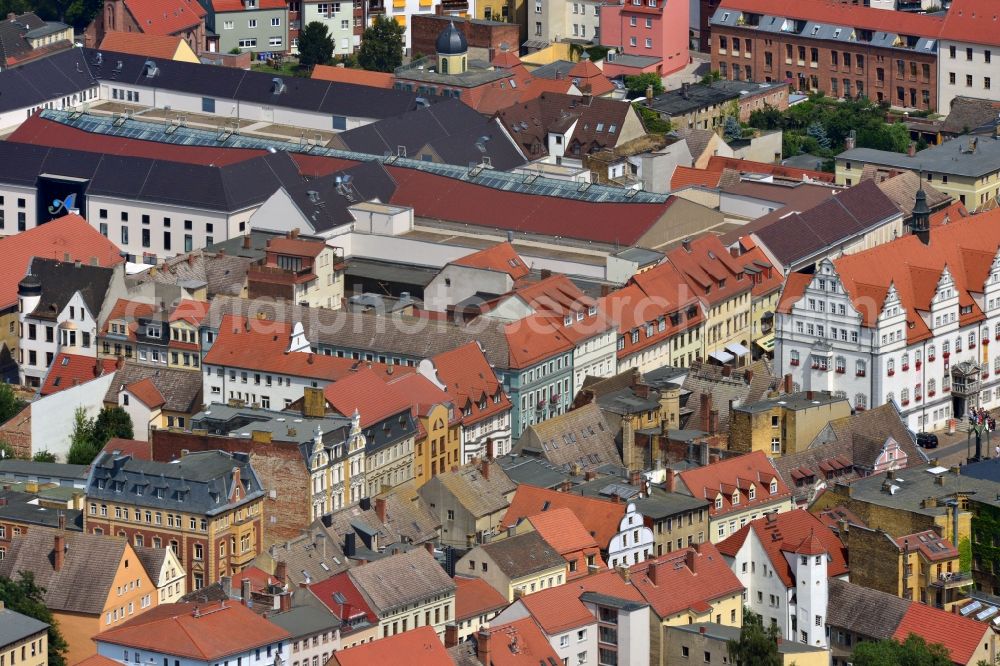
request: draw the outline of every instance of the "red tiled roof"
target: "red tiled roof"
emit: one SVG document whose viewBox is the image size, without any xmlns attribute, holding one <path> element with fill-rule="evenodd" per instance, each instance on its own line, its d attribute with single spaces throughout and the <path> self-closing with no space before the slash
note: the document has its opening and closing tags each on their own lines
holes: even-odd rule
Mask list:
<svg viewBox="0 0 1000 666">
<path fill-rule="evenodd" d="M 530 618 L 525 618 L 502 625 L 493 626 L 488 629 L 490 645 L 490 658 L 491 666 L 538 666 L 542 664 L 560 664 L 562 661 L 536 623 Z"/>
<path fill-rule="evenodd" d="M 580 59 L 567 73 L 566 78 L 575 85 L 583 92 L 598 96 L 604 95 L 614 90 L 614 86 L 599 68 L 590 59 Z M 589 90 L 584 89 L 586 85 L 590 86 Z"/>
<path fill-rule="evenodd" d="M 964 205 L 959 201 L 954 201 L 950 205 L 931 214 L 930 219 L 930 226 L 933 227 L 944 225 L 952 222 L 959 221 L 970 216 L 970 214 Z"/>
<path fill-rule="evenodd" d="M 371 666 L 375 664 L 387 664 L 404 663 L 408 666 L 453 666 L 454 662 L 438 637 L 433 627 L 425 625 L 421 627 L 353 647 L 334 652 L 329 663 L 339 666 Z"/>
<path fill-rule="evenodd" d="M 460 622 L 466 619 L 477 617 L 505 607 L 509 604 L 506 598 L 483 579 L 457 576 L 453 579 L 456 585 L 455 600 L 455 619 Z"/>
<path fill-rule="evenodd" d="M 152 304 L 124 299 L 118 299 L 106 319 L 101 330 L 101 335 L 107 335 L 111 330 L 111 323 L 117 324 L 124 322 L 127 329 L 126 338 L 134 341 L 139 318 L 148 316 L 154 313 L 157 308 Z M 122 335 L 121 331 L 113 335 Z"/>
<path fill-rule="evenodd" d="M 365 618 L 369 624 L 378 624 L 378 617 L 368 604 L 362 594 L 345 571 L 320 582 L 311 585 L 309 589 L 333 614 L 346 624 L 349 620 Z M 333 597 L 338 591 L 347 600 L 342 605 Z"/>
<path fill-rule="evenodd" d="M 567 507 L 561 507 L 556 509 L 533 515 L 528 518 L 538 534 L 561 555 L 588 548 L 599 546 L 593 537 L 583 526 L 572 510 Z"/>
<path fill-rule="evenodd" d="M 988 45 L 1000 45 L 1000 14 L 995 0 L 953 0 L 945 17 L 943 27 L 940 33 L 940 39 Z"/>
<path fill-rule="evenodd" d="M 316 257 L 323 251 L 326 245 L 323 241 L 313 241 L 296 238 L 277 237 L 269 241 L 267 245 L 267 250 L 286 255 Z"/>
<path fill-rule="evenodd" d="M 907 12 L 887 12 L 880 9 L 853 5 L 846 14 L 842 4 L 833 2 L 790 0 L 723 0 L 719 7 L 726 9 L 733 9 L 766 15 L 813 21 L 826 24 L 845 25 L 856 28 L 887 32 L 891 34 L 904 34 L 937 38 L 942 30 L 943 22 L 941 18 L 932 16 Z"/>
<path fill-rule="evenodd" d="M 327 400 L 337 411 L 346 416 L 351 416 L 357 408 L 361 419 L 361 427 L 365 428 L 378 423 L 391 416 L 410 410 L 412 403 L 401 391 L 386 382 L 380 374 L 366 367 L 346 377 L 325 387 L 324 394 Z"/>
<path fill-rule="evenodd" d="M 173 59 L 177 52 L 179 45 L 184 42 L 183 38 L 176 36 L 148 34 L 140 32 L 121 32 L 113 31 L 106 34 L 99 47 L 103 51 L 110 51 L 154 58 Z"/>
<path fill-rule="evenodd" d="M 769 505 L 777 501 L 791 499 L 791 493 L 765 453 L 762 450 L 719 461 L 705 466 L 680 472 L 679 477 L 693 497 L 708 499 L 710 516 L 714 517 L 724 515 L 733 511 L 743 511 L 749 507 Z M 715 509 L 715 500 L 718 495 L 722 495 L 722 509 Z M 739 505 L 732 505 L 733 494 L 739 489 Z M 777 484 L 777 492 L 771 494 L 770 485 L 773 479 Z M 755 497 L 752 501 L 748 495 L 751 485 L 754 485 Z"/>
<path fill-rule="evenodd" d="M 520 59 L 517 54 L 512 51 L 505 49 L 500 49 L 496 54 L 490 64 L 495 67 L 508 69 L 518 65 L 522 64 Z"/>
<path fill-rule="evenodd" d="M 564 333 L 562 328 L 554 325 L 546 316 L 535 314 L 505 326 L 505 335 L 507 339 L 511 368 L 525 368 L 561 352 L 570 352 L 575 346 Z"/>
<path fill-rule="evenodd" d="M 768 294 L 781 289 L 784 282 L 782 272 L 775 267 L 760 246 L 755 245 L 738 256 L 738 261 L 743 263 L 744 269 L 752 283 L 752 295 L 756 297 Z"/>
<path fill-rule="evenodd" d="M 187 603 L 165 604 L 150 609 L 119 627 L 100 633 L 100 641 L 148 651 L 205 661 L 218 660 L 262 646 L 291 638 L 288 632 L 263 618 L 241 604 L 223 602 L 219 605 Z"/>
<path fill-rule="evenodd" d="M 203 21 L 206 11 L 196 0 L 125 0 L 125 6 L 134 19 L 139 28 L 143 33 L 160 35 L 171 35 L 196 26 Z"/>
<path fill-rule="evenodd" d="M 183 299 L 178 303 L 169 316 L 169 322 L 180 321 L 184 321 L 194 326 L 199 326 L 201 322 L 208 313 L 209 303 L 207 302 L 188 299 Z"/>
<path fill-rule="evenodd" d="M 114 372 L 116 368 L 116 359 L 103 359 L 99 360 L 92 357 L 64 353 L 60 353 L 55 358 L 46 376 L 45 381 L 40 391 L 40 395 L 45 396 L 85 383 L 108 372 Z"/>
<path fill-rule="evenodd" d="M 152 378 L 148 377 L 128 385 L 124 389 L 133 395 L 145 405 L 151 409 L 157 408 L 165 404 L 165 400 Z"/>
<path fill-rule="evenodd" d="M 36 114 L 27 119 L 7 140 L 16 142 L 126 156 L 152 158 L 191 164 L 224 166 L 267 154 L 264 150 L 189 146 L 139 140 L 93 133 L 71 127 L 67 125 L 45 119 Z"/>
<path fill-rule="evenodd" d="M 75 666 L 120 666 L 120 663 L 109 658 L 98 655 L 94 655 L 76 663 Z"/>
<path fill-rule="evenodd" d="M 910 345 L 933 335 L 919 312 L 928 312 L 944 269 L 948 268 L 958 295 L 960 308 L 969 310 L 960 316 L 959 323 L 962 327 L 984 320 L 985 316 L 972 294 L 981 292 L 988 277 L 995 252 L 1000 243 L 1000 209 L 995 209 L 944 225 L 930 228 L 930 243 L 926 245 L 913 235 L 907 235 L 885 244 L 834 260 L 834 268 L 856 311 L 861 314 L 863 326 L 872 327 L 881 312 L 891 284 L 894 287 L 907 317 L 907 338 Z M 793 283 L 790 279 L 779 302 L 779 312 L 787 312 L 802 295 L 812 276 L 799 276 Z"/>
<path fill-rule="evenodd" d="M 350 359 L 305 352 L 287 352 L 293 327 L 289 323 L 264 320 L 249 320 L 243 317 L 227 315 L 223 318 L 214 344 L 204 359 L 204 365 L 216 365 L 269 373 L 290 375 L 329 381 L 334 381 L 347 376 L 353 371 L 357 362 Z"/>
<path fill-rule="evenodd" d="M 394 377 L 386 382 L 387 386 L 398 391 L 411 405 L 414 416 L 427 414 L 432 407 L 442 404 L 452 403 L 448 394 L 423 375 L 418 373 L 411 373 L 398 377 Z M 453 423 L 461 415 L 456 408 Z"/>
<path fill-rule="evenodd" d="M 752 530 L 771 561 L 771 565 L 786 587 L 793 587 L 795 583 L 793 572 L 785 553 L 816 555 L 824 552 L 828 554 L 827 572 L 829 577 L 840 577 L 848 572 L 846 549 L 837 536 L 819 519 L 804 509 L 797 509 L 792 511 L 769 515 L 751 522 L 717 545 L 719 552 L 729 557 L 735 557 Z"/>
<path fill-rule="evenodd" d="M 478 251 L 460 258 L 450 263 L 455 265 L 492 270 L 507 273 L 514 281 L 529 275 L 530 270 L 509 242 L 503 242 L 483 250 Z"/>
<path fill-rule="evenodd" d="M 369 71 L 361 69 L 323 65 L 316 65 L 312 72 L 311 78 L 320 80 L 354 84 L 387 89 L 392 89 L 395 79 L 393 74 Z"/>
<path fill-rule="evenodd" d="M 671 179 L 671 190 L 676 190 L 690 186 L 701 186 L 709 188 L 718 188 L 722 175 L 722 170 L 699 169 L 682 165 L 678 165 L 675 169 Z"/>
<path fill-rule="evenodd" d="M 79 261 L 89 264 L 92 258 L 96 258 L 97 266 L 112 267 L 123 261 L 116 246 L 78 215 L 70 214 L 23 232 L 0 238 L 0 256 L 4 257 L 0 265 L 0 309 L 7 309 L 17 304 L 18 283 L 26 274 L 32 257 L 41 257 L 62 260 Z"/>
<path fill-rule="evenodd" d="M 111 438 L 101 451 L 102 454 L 107 453 L 128 456 L 136 460 L 152 460 L 151 443 L 147 441 L 119 438 Z"/>
<path fill-rule="evenodd" d="M 518 485 L 510 505 L 501 522 L 503 528 L 514 526 L 522 519 L 547 511 L 564 507 L 570 509 L 602 548 L 606 548 L 613 536 L 617 533 L 626 508 L 625 504 L 556 491 L 525 484 Z"/>
<path fill-rule="evenodd" d="M 497 300 L 498 302 L 510 297 L 517 297 L 563 334 L 576 347 L 583 341 L 604 333 L 615 326 L 595 299 L 587 295 L 565 275 L 557 274 L 540 280 L 529 281 L 525 279 L 521 280 L 510 294 Z M 591 308 L 596 306 L 596 312 L 591 315 Z"/>
<path fill-rule="evenodd" d="M 247 579 L 250 581 L 252 591 L 261 591 L 265 589 L 276 580 L 268 573 L 256 566 L 250 566 L 232 575 L 232 581 L 235 587 L 241 584 L 242 580 Z"/>
<path fill-rule="evenodd" d="M 743 272 L 743 264 L 731 255 L 729 251 L 715 234 L 707 233 L 689 242 L 689 249 L 681 245 L 667 252 L 667 260 L 681 273 L 692 290 L 708 303 L 713 305 L 727 300 L 743 292 L 751 290 L 752 285 Z"/>
<path fill-rule="evenodd" d="M 646 601 L 636 588 L 625 582 L 616 571 L 605 571 L 578 579 L 522 597 L 522 603 L 535 621 L 547 635 L 552 636 L 570 629 L 596 623 L 596 618 L 579 598 L 587 591 L 628 601 L 642 603 Z"/>
<path fill-rule="evenodd" d="M 941 537 L 933 530 L 924 531 L 899 537 L 894 539 L 900 549 L 908 548 L 911 552 L 917 550 L 921 552 L 925 558 L 932 561 L 952 559 L 959 556 L 957 549 L 949 540 Z"/>
<path fill-rule="evenodd" d="M 483 351 L 476 342 L 471 342 L 458 348 L 439 354 L 431 359 L 440 382 L 445 385 L 445 390 L 457 409 L 463 413 L 462 420 L 466 427 L 510 409 L 511 405 L 510 401 Z M 466 409 L 472 410 L 469 416 L 463 415 Z M 480 403 L 485 400 L 485 409 L 480 409 Z M 499 397 L 499 402 L 495 401 L 495 397 Z"/>
<path fill-rule="evenodd" d="M 649 604 L 657 616 L 662 619 L 690 610 L 700 613 L 708 612 L 712 603 L 720 599 L 742 594 L 743 586 L 727 564 L 718 549 L 708 542 L 679 550 L 664 556 L 634 565 L 630 568 L 632 584 Z"/>
<path fill-rule="evenodd" d="M 925 605 L 913 602 L 909 607 L 892 637 L 902 642 L 912 633 L 922 637 L 930 644 L 940 643 L 949 650 L 951 660 L 956 664 L 964 665 L 969 663 L 979 646 L 989 642 L 990 625 Z"/>
<path fill-rule="evenodd" d="M 706 170 L 721 172 L 725 169 L 732 169 L 744 173 L 767 174 L 789 179 L 801 180 L 805 177 L 810 179 L 833 183 L 835 177 L 833 173 L 804 169 L 769 163 L 764 163 L 736 158 L 721 156 L 711 156 Z M 808 6 L 819 6 L 820 2 L 808 2 Z M 835 9 L 842 18 L 842 8 Z M 856 8 L 852 8 L 850 15 L 854 17 Z M 768 14 L 775 15 L 774 11 L 769 11 Z M 841 23 L 844 21 L 830 21 L 834 23 Z M 746 0 L 750 2 L 756 2 L 760 0 Z M 831 5 L 831 8 L 840 6 Z M 905 16 L 913 16 L 911 13 Z M 871 10 L 877 12 L 882 10 Z M 780 0 L 786 2 L 789 0 Z"/>
</svg>

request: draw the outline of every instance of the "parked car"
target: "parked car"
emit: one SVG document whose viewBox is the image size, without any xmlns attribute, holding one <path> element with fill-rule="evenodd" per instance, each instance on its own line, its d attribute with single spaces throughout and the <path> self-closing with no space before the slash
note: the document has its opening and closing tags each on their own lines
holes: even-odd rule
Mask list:
<svg viewBox="0 0 1000 666">
<path fill-rule="evenodd" d="M 935 434 L 924 432 L 919 432 L 916 436 L 916 441 L 917 445 L 924 448 L 933 449 L 938 447 L 938 438 Z"/>
</svg>

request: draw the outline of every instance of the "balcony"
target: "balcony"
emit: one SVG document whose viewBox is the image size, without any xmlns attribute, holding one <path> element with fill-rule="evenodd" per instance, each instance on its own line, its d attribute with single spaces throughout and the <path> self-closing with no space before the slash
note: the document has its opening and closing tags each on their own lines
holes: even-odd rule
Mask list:
<svg viewBox="0 0 1000 666">
<path fill-rule="evenodd" d="M 937 579 L 930 583 L 931 586 L 946 589 L 969 586 L 973 584 L 973 580 L 971 572 L 942 572 Z"/>
</svg>

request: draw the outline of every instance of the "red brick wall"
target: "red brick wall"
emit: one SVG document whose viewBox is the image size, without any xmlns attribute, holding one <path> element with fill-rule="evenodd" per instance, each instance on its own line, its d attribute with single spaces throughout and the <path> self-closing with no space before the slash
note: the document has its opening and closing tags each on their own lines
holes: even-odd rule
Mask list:
<svg viewBox="0 0 1000 666">
<path fill-rule="evenodd" d="M 411 52 L 425 56 L 436 54 L 436 41 L 438 36 L 447 25 L 449 20 L 454 20 L 457 29 L 464 34 L 470 49 L 484 49 L 489 51 L 491 58 L 500 48 L 501 44 L 506 44 L 510 50 L 517 52 L 519 41 L 519 29 L 516 24 L 478 20 L 472 21 L 455 17 L 447 17 L 432 15 L 413 15 L 411 22 Z"/>
<path fill-rule="evenodd" d="M 900 49 L 887 49 L 852 43 L 845 44 L 825 42 L 797 36 L 763 33 L 747 28 L 714 26 L 712 34 L 712 69 L 721 71 L 725 64 L 725 78 L 734 79 L 734 66 L 739 66 L 742 79 L 746 79 L 746 67 L 751 66 L 751 78 L 755 81 L 783 81 L 791 73 L 791 89 L 800 90 L 799 74 L 806 76 L 806 89 L 813 87 L 812 77 L 816 77 L 815 87 L 829 96 L 844 96 L 844 78 L 850 82 L 852 96 L 857 93 L 857 82 L 862 82 L 865 94 L 872 100 L 882 99 L 896 106 L 911 106 L 922 109 L 935 109 L 937 104 L 936 63 L 935 55 Z M 740 41 L 740 56 L 732 55 L 734 38 Z M 813 48 L 817 49 L 817 66 L 811 66 Z M 719 53 L 723 38 L 727 41 L 726 55 Z M 844 53 L 850 55 L 851 67 L 844 67 Z M 747 40 L 751 43 L 751 57 L 745 57 Z M 787 46 L 792 48 L 791 63 L 786 62 Z M 898 60 L 903 62 L 903 76 L 898 75 Z M 805 52 L 800 65 L 799 47 L 803 47 Z M 771 53 L 771 67 L 767 66 L 766 53 Z M 837 65 L 833 65 L 832 52 L 837 52 Z M 858 56 L 863 57 L 863 67 L 857 67 Z M 897 88 L 902 88 L 904 98 L 899 100 Z M 830 82 L 837 79 L 836 93 Z M 877 75 L 881 68 L 883 76 L 881 83 Z"/>
<path fill-rule="evenodd" d="M 261 443 L 250 440 L 162 430 L 156 430 L 151 433 L 151 452 L 154 460 L 166 462 L 180 458 L 184 449 L 190 452 L 210 450 L 222 450 L 232 453 L 249 453 L 251 465 L 257 474 L 266 492 L 274 490 L 276 495 L 273 500 L 269 495 L 264 500 L 262 532 L 264 547 L 296 537 L 311 523 L 311 478 L 296 444 L 284 442 Z"/>
</svg>

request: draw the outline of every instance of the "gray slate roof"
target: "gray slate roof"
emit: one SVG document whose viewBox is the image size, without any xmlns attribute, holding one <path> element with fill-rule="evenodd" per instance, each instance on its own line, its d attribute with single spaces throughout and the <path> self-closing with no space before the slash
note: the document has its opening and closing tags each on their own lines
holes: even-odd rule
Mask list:
<svg viewBox="0 0 1000 666">
<path fill-rule="evenodd" d="M 119 390 L 144 379 L 151 379 L 165 401 L 164 410 L 190 413 L 202 404 L 202 380 L 201 373 L 195 371 L 153 366 L 130 362 L 126 362 L 116 371 L 115 376 L 104 398 L 104 402 L 117 404 Z"/>
<path fill-rule="evenodd" d="M 504 472 L 502 466 L 490 461 L 489 479 L 484 478 L 479 467 L 467 466 L 441 474 L 435 477 L 473 517 L 479 518 L 502 511 L 510 505 L 507 496 L 515 491 L 517 486 Z"/>
<path fill-rule="evenodd" d="M 718 410 L 719 431 L 724 433 L 729 431 L 729 400 L 735 406 L 758 401 L 770 390 L 777 387 L 779 380 L 772 376 L 770 364 L 765 358 L 752 363 L 748 368 L 735 368 L 728 377 L 724 376 L 722 367 L 697 361 L 691 365 L 683 383 L 683 390 L 691 392 L 685 406 L 692 410 L 687 420 L 683 425 L 685 430 L 698 430 L 707 431 L 708 424 L 702 423 L 700 405 L 705 392 L 712 394 L 712 408 Z M 750 382 L 746 381 L 747 369 L 753 373 Z"/>
<path fill-rule="evenodd" d="M 28 270 L 41 281 L 41 297 L 31 315 L 38 318 L 54 319 L 63 309 L 78 290 L 95 320 L 100 313 L 113 272 L 113 269 L 61 261 L 34 256 Z"/>
<path fill-rule="evenodd" d="M 0 112 L 31 108 L 64 96 L 69 96 L 97 85 L 96 81 L 86 65 L 86 60 L 82 49 L 70 49 L 39 59 L 18 67 L 0 70 Z"/>
<path fill-rule="evenodd" d="M 1000 163 L 1000 140 L 990 136 L 976 136 L 977 143 L 974 151 L 970 150 L 970 138 L 964 137 L 945 142 L 918 152 L 913 158 L 906 154 L 868 148 L 857 148 L 838 154 L 837 159 L 888 166 L 903 169 L 920 169 L 937 173 L 978 178 L 998 170 Z"/>
<path fill-rule="evenodd" d="M 272 91 L 274 74 L 240 69 L 167 60 L 155 60 L 159 72 L 150 80 L 146 75 L 144 65 L 148 58 L 129 54 L 103 52 L 103 64 L 97 64 L 97 49 L 82 49 L 86 59 L 86 67 L 96 79 L 176 91 L 211 98 L 234 100 L 324 114 L 377 119 L 394 116 L 416 107 L 417 93 L 298 77 L 283 77 L 285 90 L 277 96 Z M 122 69 L 116 71 L 119 61 Z"/>
<path fill-rule="evenodd" d="M 166 284 L 204 283 L 209 299 L 219 294 L 239 297 L 245 284 L 247 272 L 254 261 L 250 258 L 227 253 L 212 252 L 202 249 L 183 255 L 179 255 L 165 262 L 155 272 L 145 271 L 137 277 L 138 281 L 143 282 L 149 281 Z M 234 244 L 240 244 L 242 238 L 238 237 L 229 241 Z"/>
<path fill-rule="evenodd" d="M 453 581 L 430 553 L 425 548 L 416 548 L 407 552 L 394 555 L 349 570 L 348 575 L 376 612 L 380 615 L 398 608 L 421 603 L 430 598 L 440 595 L 454 594 L 456 587 Z"/>
<path fill-rule="evenodd" d="M 290 156 L 284 152 L 265 155 L 222 167 L 190 164 L 145 158 L 104 154 L 0 141 L 0 182 L 34 187 L 38 176 L 45 173 L 88 180 L 87 196 L 103 195 L 227 212 L 238 211 L 261 203 L 282 185 L 300 183 L 302 179 Z"/>
<path fill-rule="evenodd" d="M 551 489 L 558 487 L 564 482 L 573 479 L 569 473 L 554 465 L 548 461 L 534 456 L 519 455 L 514 452 L 496 459 L 496 461 L 512 481 L 517 485 L 526 484 Z"/>
<path fill-rule="evenodd" d="M 57 528 L 59 524 L 59 516 L 64 514 L 66 530 L 79 531 L 83 529 L 82 511 L 70 509 L 58 510 L 52 509 L 35 502 L 39 497 L 39 493 L 27 493 L 12 489 L 8 490 L 0 489 L 0 497 L 7 502 L 0 507 L 0 520 L 8 520 L 22 524 L 35 525 L 51 528 Z"/>
<path fill-rule="evenodd" d="M 674 116 L 686 114 L 699 109 L 722 104 L 730 100 L 738 99 L 745 94 L 757 92 L 784 84 L 721 80 L 708 84 L 696 84 L 662 93 L 654 98 L 647 106 L 658 112 Z"/>
<path fill-rule="evenodd" d="M 241 454 L 230 454 L 219 451 L 193 452 L 172 463 L 132 459 L 128 456 L 120 457 L 107 453 L 97 459 L 93 464 L 86 491 L 89 500 L 105 500 L 161 509 L 182 509 L 188 512 L 210 515 L 221 513 L 262 495 L 264 491 L 246 456 Z M 229 503 L 233 490 L 235 468 L 240 469 L 240 481 L 243 487 L 239 500 Z"/>
<path fill-rule="evenodd" d="M 124 540 L 109 536 L 72 532 L 65 532 L 65 557 L 63 565 L 58 572 L 54 567 L 54 532 L 50 530 L 29 530 L 24 536 L 14 540 L 5 558 L 0 561 L 0 576 L 11 577 L 22 571 L 33 573 L 35 584 L 46 590 L 42 602 L 52 610 L 94 615 L 100 614 L 111 591 L 118 564 L 125 554 L 127 545 Z"/>
<path fill-rule="evenodd" d="M 293 641 L 319 633 L 338 629 L 341 625 L 340 621 L 316 596 L 306 589 L 296 588 L 293 593 L 292 608 L 288 611 L 269 615 L 267 619 L 274 624 L 286 630 L 290 634 Z"/>
<path fill-rule="evenodd" d="M 348 208 L 358 203 L 376 199 L 381 202 L 390 201 L 397 185 L 380 161 L 369 161 L 339 172 L 306 181 L 301 180 L 285 189 L 292 201 L 309 223 L 314 233 L 322 233 L 341 226 L 354 223 L 355 219 Z M 349 197 L 346 189 L 341 191 L 337 180 L 350 176 Z M 257 226 L 265 225 L 266 221 L 261 220 Z"/>
<path fill-rule="evenodd" d="M 670 492 L 654 487 L 651 496 L 634 500 L 637 509 L 646 517 L 653 519 L 660 519 L 694 510 L 703 509 L 707 510 L 709 503 L 703 498 L 696 498 L 682 493 Z M 672 473 L 669 469 L 667 473 Z"/>
<path fill-rule="evenodd" d="M 165 548 L 157 548 L 138 546 L 134 546 L 133 548 L 148 576 L 156 583 L 159 581 L 159 575 L 167 556 Z"/>
<path fill-rule="evenodd" d="M 40 483 L 53 482 L 57 483 L 61 480 L 84 480 L 88 477 L 89 465 L 75 465 L 63 463 L 43 463 L 18 459 L 0 460 L 0 479 L 10 479 L 18 481 L 35 481 Z"/>
<path fill-rule="evenodd" d="M 609 464 L 621 467 L 622 461 L 616 445 L 613 430 L 608 426 L 598 403 L 590 403 L 563 414 L 530 426 L 522 435 L 515 447 L 520 452 L 537 452 L 555 465 L 566 466 L 577 464 L 584 470 L 592 470 Z"/>
<path fill-rule="evenodd" d="M 8 608 L 1 608 L 0 613 L 0 650 L 14 643 L 19 642 L 47 630 L 49 625 L 34 618 L 16 612 Z"/>
<path fill-rule="evenodd" d="M 350 564 L 342 549 L 342 541 L 334 531 L 326 527 L 320 520 L 316 520 L 300 536 L 280 544 L 274 544 L 254 560 L 254 564 L 266 571 L 274 573 L 276 562 L 285 562 L 287 570 L 287 584 L 296 585 L 307 581 L 315 583 L 347 570 Z"/>
<path fill-rule="evenodd" d="M 894 595 L 874 590 L 834 578 L 830 578 L 826 624 L 831 627 L 846 629 L 855 634 L 875 640 L 882 640 L 891 638 L 902 620 L 911 603 Z"/>
<path fill-rule="evenodd" d="M 507 577 L 512 580 L 524 577 L 538 572 L 565 564 L 565 559 L 557 552 L 536 532 L 529 532 L 524 534 L 504 539 L 480 546 L 490 557 Z"/>
</svg>

